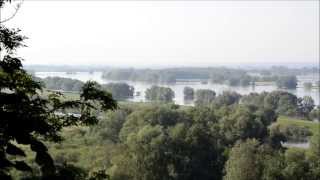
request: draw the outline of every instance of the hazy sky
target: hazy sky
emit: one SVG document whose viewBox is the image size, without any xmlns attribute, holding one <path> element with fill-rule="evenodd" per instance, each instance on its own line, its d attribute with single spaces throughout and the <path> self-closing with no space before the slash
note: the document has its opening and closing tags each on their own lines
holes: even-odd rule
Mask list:
<svg viewBox="0 0 320 180">
<path fill-rule="evenodd" d="M 192 2 L 188 1 L 163 2 L 155 1 L 131 1 L 126 2 L 102 1 L 91 1 L 47 1 L 43 2 L 37 1 L 25 1 L 21 9 L 13 20 L 6 24 L 15 27 L 20 27 L 29 38 L 26 42 L 29 47 L 20 50 L 18 54 L 26 59 L 25 64 L 86 64 L 95 65 L 100 64 L 114 66 L 180 66 L 192 65 L 201 66 L 221 64 L 260 63 L 312 63 L 317 64 L 319 57 L 319 1 L 313 1 L 246 1 L 231 1 L 227 2 L 217 1 Z"/>
</svg>

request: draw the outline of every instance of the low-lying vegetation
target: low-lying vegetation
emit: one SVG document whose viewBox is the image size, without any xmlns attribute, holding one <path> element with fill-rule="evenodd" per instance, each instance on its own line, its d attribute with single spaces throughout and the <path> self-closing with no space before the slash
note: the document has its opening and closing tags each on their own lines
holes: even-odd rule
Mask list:
<svg viewBox="0 0 320 180">
<path fill-rule="evenodd" d="M 315 134 L 320 133 L 320 123 L 316 122 L 303 120 L 290 117 L 283 116 L 279 116 L 277 120 L 277 124 L 279 124 L 281 126 L 287 126 L 291 125 L 299 127 L 306 128 L 313 134 Z"/>
</svg>

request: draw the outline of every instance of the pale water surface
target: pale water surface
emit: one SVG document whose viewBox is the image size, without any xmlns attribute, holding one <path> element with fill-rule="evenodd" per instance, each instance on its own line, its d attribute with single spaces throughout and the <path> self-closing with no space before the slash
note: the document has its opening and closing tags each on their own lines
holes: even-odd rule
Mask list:
<svg viewBox="0 0 320 180">
<path fill-rule="evenodd" d="M 206 84 L 202 84 L 199 82 L 179 82 L 175 84 L 159 84 L 159 85 L 171 88 L 175 93 L 175 98 L 174 100 L 176 104 L 185 105 L 192 105 L 192 102 L 185 102 L 183 98 L 183 91 L 184 87 L 188 86 L 194 88 L 195 90 L 200 89 L 209 89 L 214 90 L 218 95 L 224 91 L 235 91 L 243 95 L 248 94 L 254 92 L 260 93 L 264 91 L 270 92 L 279 89 L 274 85 L 252 86 L 243 87 L 223 85 L 221 84 L 212 84 L 210 83 Z M 52 78 L 53 76 L 62 77 L 76 79 L 83 81 L 93 80 L 99 83 L 103 84 L 111 82 L 120 82 L 118 81 L 109 81 L 102 78 L 102 72 L 96 72 L 92 73 L 86 72 L 78 72 L 74 74 L 68 74 L 64 72 L 37 72 L 34 74 L 38 77 L 43 78 L 51 76 Z M 317 105 L 319 105 L 319 89 L 314 89 L 308 90 L 302 87 L 302 83 L 308 81 L 316 81 L 317 77 L 308 75 L 310 76 L 297 76 L 299 83 L 297 89 L 293 90 L 287 90 L 287 91 L 296 95 L 299 97 L 307 96 L 311 96 L 314 100 Z M 135 88 L 135 92 L 139 91 L 141 94 L 140 96 L 136 96 L 131 100 L 137 102 L 145 101 L 144 94 L 146 89 L 152 86 L 152 84 L 142 82 L 122 81 L 127 83 Z"/>
</svg>

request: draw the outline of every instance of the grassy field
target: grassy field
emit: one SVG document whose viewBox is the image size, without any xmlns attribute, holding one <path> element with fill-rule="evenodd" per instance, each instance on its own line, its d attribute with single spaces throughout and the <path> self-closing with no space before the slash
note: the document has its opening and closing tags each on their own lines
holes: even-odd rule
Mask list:
<svg viewBox="0 0 320 180">
<path fill-rule="evenodd" d="M 311 121 L 304 120 L 298 119 L 293 118 L 284 116 L 279 116 L 276 123 L 277 123 L 281 125 L 294 125 L 302 127 L 305 127 L 309 129 L 313 134 L 320 133 L 320 123 L 315 122 Z"/>
</svg>

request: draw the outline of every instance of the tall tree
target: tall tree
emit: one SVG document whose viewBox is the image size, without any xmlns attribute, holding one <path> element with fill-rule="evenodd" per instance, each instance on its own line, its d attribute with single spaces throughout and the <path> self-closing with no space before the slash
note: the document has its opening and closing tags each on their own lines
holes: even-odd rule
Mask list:
<svg viewBox="0 0 320 180">
<path fill-rule="evenodd" d="M 259 168 L 260 164 L 258 160 L 258 155 L 259 155 L 258 151 L 259 143 L 257 140 L 253 139 L 249 139 L 248 141 L 242 142 L 237 143 L 231 150 L 229 158 L 226 164 L 226 176 L 223 178 L 226 180 L 254 180 L 261 179 L 258 177 L 261 177 L 261 173 L 259 172 Z"/>
<path fill-rule="evenodd" d="M 216 95 L 215 91 L 208 89 L 200 89 L 196 91 L 195 96 L 196 101 L 195 102 L 196 105 L 210 105 L 214 100 Z"/>
<path fill-rule="evenodd" d="M 184 87 L 183 91 L 184 95 L 184 100 L 193 100 L 194 98 L 194 89 L 190 87 L 186 87 L 188 86 Z"/>
<path fill-rule="evenodd" d="M 147 100 L 154 101 L 164 102 L 169 103 L 167 102 L 172 102 L 175 95 L 174 91 L 171 88 L 156 86 L 155 85 L 147 89 L 145 93 L 145 97 Z"/>
<path fill-rule="evenodd" d="M 310 112 L 314 109 L 315 105 L 314 100 L 313 101 L 312 97 L 308 96 L 304 96 L 303 98 L 298 98 L 298 105 L 299 113 L 301 116 L 309 118 L 309 116 Z"/>
<path fill-rule="evenodd" d="M 125 83 L 110 83 L 102 86 L 109 92 L 112 93 L 113 97 L 118 100 L 123 100 L 128 98 L 132 98 L 134 94 L 134 87 L 129 85 Z"/>
</svg>

